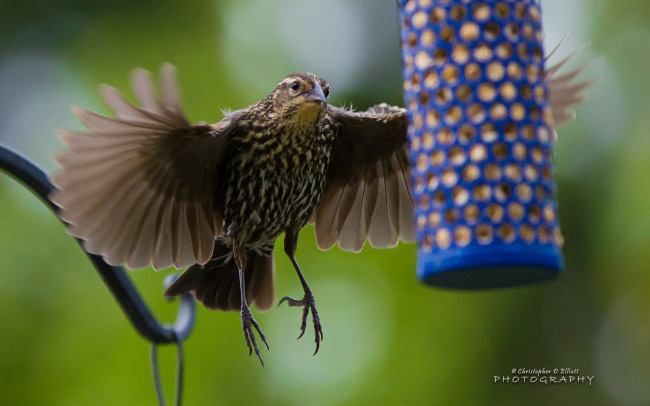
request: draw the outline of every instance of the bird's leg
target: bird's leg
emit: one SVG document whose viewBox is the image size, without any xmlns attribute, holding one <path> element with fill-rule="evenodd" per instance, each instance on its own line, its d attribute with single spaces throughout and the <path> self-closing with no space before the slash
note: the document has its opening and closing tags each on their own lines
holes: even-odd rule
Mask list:
<svg viewBox="0 0 650 406">
<path fill-rule="evenodd" d="M 285 245 L 284 243 L 285 252 L 291 260 L 301 282 L 304 292 L 304 296 L 300 301 L 287 296 L 281 299 L 278 306 L 287 300 L 289 306 L 298 306 L 303 307 L 302 321 L 300 327 L 301 333 L 298 338 L 301 338 L 305 333 L 308 315 L 311 310 L 315 333 L 315 338 L 316 348 L 314 355 L 318 352 L 320 343 L 323 339 L 322 327 L 319 318 L 315 303 L 314 297 L 305 279 L 295 258 L 295 254 L 297 246 L 298 231 L 292 229 L 285 232 Z"/>
<path fill-rule="evenodd" d="M 246 301 L 245 286 L 244 271 L 246 267 L 246 261 L 247 257 L 245 248 L 239 246 L 235 244 L 233 247 L 233 253 L 235 262 L 238 268 L 239 274 L 241 301 L 241 317 L 242 327 L 246 343 L 249 349 L 249 356 L 252 355 L 253 348 L 263 367 L 264 365 L 254 334 L 253 327 L 257 331 L 260 337 L 269 350 L 269 347 L 265 337 L 257 322 L 255 321 Z"/>
</svg>

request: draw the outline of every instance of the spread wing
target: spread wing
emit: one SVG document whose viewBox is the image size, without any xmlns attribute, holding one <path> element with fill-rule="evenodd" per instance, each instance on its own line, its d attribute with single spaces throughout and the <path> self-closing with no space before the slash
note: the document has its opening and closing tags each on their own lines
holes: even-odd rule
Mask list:
<svg viewBox="0 0 650 406">
<path fill-rule="evenodd" d="M 394 247 L 400 238 L 409 242 L 414 240 L 413 202 L 410 189 L 410 177 L 408 169 L 408 153 L 405 110 L 383 104 L 373 107 L 365 112 L 354 112 L 328 105 L 328 114 L 339 128 L 339 133 L 331 152 L 330 165 L 326 177 L 325 191 L 311 220 L 315 225 L 316 240 L 319 248 L 328 249 L 338 242 L 340 249 L 356 252 L 360 251 L 367 239 L 372 247 Z"/>
<path fill-rule="evenodd" d="M 408 243 L 414 240 L 413 200 L 411 192 L 406 131 L 407 127 L 405 110 L 380 103 L 366 112 L 358 113 L 330 106 L 327 113 L 340 128 L 340 132 L 331 152 L 331 161 L 326 180 L 325 191 L 311 221 L 315 226 L 317 246 L 325 251 L 337 243 L 341 249 L 356 252 L 360 251 L 367 239 L 372 247 L 382 248 L 395 246 L 399 239 Z M 571 55 L 545 71 L 549 86 L 549 99 L 555 126 L 562 124 L 575 118 L 574 106 L 584 100 L 586 90 L 594 84 L 594 80 L 576 82 L 576 77 L 583 71 L 584 66 L 561 75 L 557 73 L 575 54 Z"/>
<path fill-rule="evenodd" d="M 223 221 L 218 198 L 220 173 L 228 152 L 230 134 L 235 130 L 240 111 L 232 113 L 216 125 L 190 125 L 180 107 L 174 67 L 166 63 L 161 70 L 161 98 L 155 92 L 148 72 L 138 68 L 132 75 L 133 87 L 142 107 L 131 106 L 116 89 L 106 86 L 101 87 L 104 99 L 118 118 L 109 118 L 73 106 L 73 112 L 90 132 L 61 131 L 61 139 L 71 149 L 56 157 L 62 169 L 51 177 L 58 190 L 51 195 L 51 200 L 61 207 L 60 217 L 70 224 L 69 233 L 84 240 L 84 247 L 89 252 L 102 255 L 109 264 L 139 268 L 152 264 L 156 270 L 172 265 L 179 268 L 196 263 L 206 263 L 212 256 L 215 236 L 222 233 Z"/>
<path fill-rule="evenodd" d="M 576 105 L 584 101 L 586 97 L 586 90 L 595 84 L 598 80 L 592 79 L 581 81 L 574 80 L 583 72 L 587 65 L 584 65 L 571 71 L 558 75 L 558 71 L 569 61 L 575 56 L 575 52 L 569 55 L 546 70 L 546 76 L 549 86 L 549 100 L 552 112 L 554 127 L 575 119 L 575 112 L 573 109 Z M 556 51 L 554 50 L 549 57 Z"/>
</svg>

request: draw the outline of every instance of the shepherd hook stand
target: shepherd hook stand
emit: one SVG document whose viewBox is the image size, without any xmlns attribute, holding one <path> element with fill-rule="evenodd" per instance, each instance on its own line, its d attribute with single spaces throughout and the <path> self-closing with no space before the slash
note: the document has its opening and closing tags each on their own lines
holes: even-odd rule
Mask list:
<svg viewBox="0 0 650 406">
<path fill-rule="evenodd" d="M 151 359 L 155 386 L 160 406 L 164 406 L 165 402 L 161 385 L 157 357 L 157 345 L 173 343 L 177 345 L 178 351 L 178 363 L 176 397 L 175 405 L 180 405 L 182 396 L 183 360 L 182 342 L 191 334 L 195 321 L 196 306 L 193 296 L 188 293 L 181 296 L 177 318 L 173 326 L 162 325 L 158 322 L 145 303 L 123 268 L 109 265 L 99 256 L 89 253 L 84 250 L 124 312 L 138 332 L 151 343 Z M 58 215 L 59 208 L 50 201 L 48 196 L 55 188 L 42 170 L 19 154 L 0 144 L 0 169 L 15 179 L 42 200 L 54 214 Z M 169 277 L 164 281 L 167 286 L 174 280 Z M 77 241 L 83 249 L 81 242 L 78 238 Z"/>
</svg>

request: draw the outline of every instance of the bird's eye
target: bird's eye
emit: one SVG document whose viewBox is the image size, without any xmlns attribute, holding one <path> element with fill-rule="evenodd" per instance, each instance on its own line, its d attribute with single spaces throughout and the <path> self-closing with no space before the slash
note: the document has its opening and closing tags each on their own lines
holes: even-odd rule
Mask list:
<svg viewBox="0 0 650 406">
<path fill-rule="evenodd" d="M 324 89 L 324 96 L 327 98 L 329 95 L 329 87 L 328 87 Z"/>
<path fill-rule="evenodd" d="M 290 84 L 290 88 L 295 91 L 297 91 L 300 87 L 300 83 L 297 81 L 295 81 Z"/>
</svg>

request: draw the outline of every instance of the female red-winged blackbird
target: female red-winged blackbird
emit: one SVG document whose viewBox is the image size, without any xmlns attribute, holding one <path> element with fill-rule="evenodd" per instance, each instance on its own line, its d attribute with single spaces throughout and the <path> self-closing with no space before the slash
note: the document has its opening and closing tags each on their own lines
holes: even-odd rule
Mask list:
<svg viewBox="0 0 650 406">
<path fill-rule="evenodd" d="M 60 217 L 70 224 L 69 233 L 84 240 L 86 251 L 102 255 L 109 264 L 140 268 L 151 264 L 155 269 L 190 266 L 164 293 L 171 296 L 190 291 L 209 309 L 240 310 L 247 347 L 261 358 L 253 332 L 254 327 L 266 345 L 266 339 L 250 312 L 249 303 L 266 310 L 273 302 L 273 243 L 285 231 L 284 249 L 294 265 L 305 293 L 301 300 L 285 297 L 279 302 L 303 307 L 301 337 L 305 332 L 308 315 L 311 310 L 317 351 L 323 334 L 312 294 L 295 259 L 298 233 L 310 221 L 315 224 L 317 246 L 327 250 L 337 243 L 344 250 L 359 252 L 367 239 L 372 247 L 391 247 L 414 238 L 413 204 L 409 188 L 405 110 L 382 104 L 360 113 L 328 105 L 329 84 L 311 73 L 295 73 L 284 78 L 267 98 L 246 108 L 228 113 L 219 123 L 190 125 L 181 110 L 173 66 L 163 65 L 160 98 L 155 93 L 148 72 L 140 69 L 133 72 L 133 86 L 142 108 L 129 104 L 114 88 L 102 86 L 103 97 L 118 117 L 113 119 L 74 107 L 73 111 L 90 132 L 62 131 L 61 137 L 70 150 L 57 157 L 62 169 L 52 177 L 59 190 L 50 197 L 62 208 Z M 585 88 L 566 75 L 551 81 L 551 97 L 576 95 Z M 561 120 L 578 98 L 559 97 L 553 110 Z"/>
</svg>

